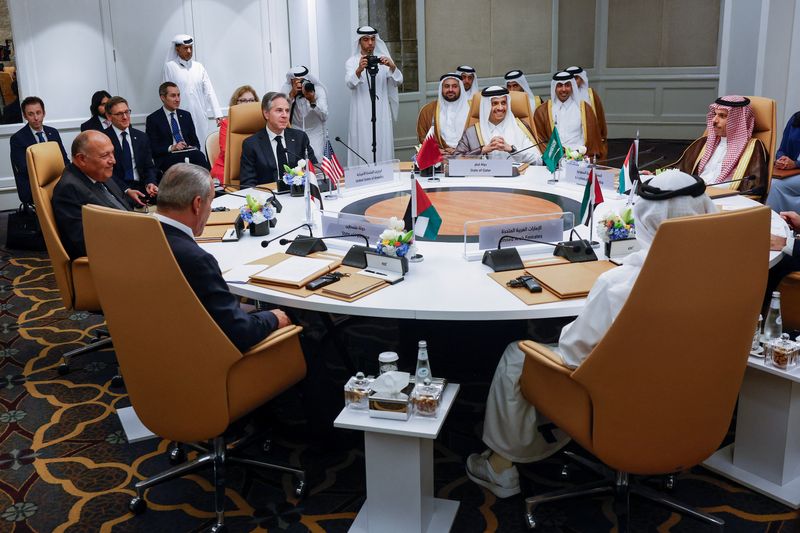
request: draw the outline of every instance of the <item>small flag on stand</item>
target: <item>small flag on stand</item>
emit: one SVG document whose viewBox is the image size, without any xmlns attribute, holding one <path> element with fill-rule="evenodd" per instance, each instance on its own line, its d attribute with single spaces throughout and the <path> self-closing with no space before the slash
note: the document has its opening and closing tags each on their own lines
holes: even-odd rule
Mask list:
<svg viewBox="0 0 800 533">
<path fill-rule="evenodd" d="M 625 194 L 625 192 L 631 189 L 633 185 L 639 178 L 639 174 L 637 166 L 637 148 L 636 143 L 632 143 L 619 174 L 619 185 L 618 190 L 619 194 Z"/>
<path fill-rule="evenodd" d="M 595 207 L 604 201 L 599 181 L 594 174 L 594 168 L 591 168 L 587 180 L 581 205 L 580 215 L 581 223 L 588 225 Z"/>
<path fill-rule="evenodd" d="M 344 171 L 335 154 L 330 142 L 326 139 L 325 145 L 323 151 L 323 157 L 321 162 L 321 166 L 324 173 L 330 181 L 332 186 L 330 190 L 338 189 L 340 180 L 344 175 Z"/>
<path fill-rule="evenodd" d="M 416 211 L 417 215 L 414 227 L 415 231 L 415 239 L 419 237 L 431 240 L 436 240 L 442 220 L 430 199 L 416 179 L 414 179 L 414 185 L 416 188 L 416 194 L 411 196 L 403 218 L 406 229 L 412 227 L 412 201 L 416 200 Z"/>
<path fill-rule="evenodd" d="M 417 165 L 420 170 L 424 170 L 435 165 L 443 160 L 441 151 L 436 140 L 433 136 L 428 136 L 424 140 L 420 149 L 416 156 Z"/>
<path fill-rule="evenodd" d="M 554 127 L 550 138 L 548 142 L 542 157 L 543 161 L 550 172 L 555 172 L 559 162 L 563 156 L 564 153 L 558 132 L 557 127 Z"/>
</svg>

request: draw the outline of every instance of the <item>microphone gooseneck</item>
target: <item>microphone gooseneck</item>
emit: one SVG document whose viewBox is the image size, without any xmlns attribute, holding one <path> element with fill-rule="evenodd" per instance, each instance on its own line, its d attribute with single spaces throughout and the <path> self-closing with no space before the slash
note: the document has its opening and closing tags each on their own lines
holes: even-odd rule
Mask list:
<svg viewBox="0 0 800 533">
<path fill-rule="evenodd" d="M 368 161 L 352 148 L 342 141 L 340 137 L 338 135 L 335 139 L 335 140 L 340 143 L 351 152 L 354 154 L 366 164 L 369 165 Z"/>
<path fill-rule="evenodd" d="M 279 244 L 283 245 L 298 241 L 299 240 L 305 240 L 311 238 L 319 240 L 323 240 L 339 238 L 356 237 L 363 239 L 365 243 L 365 246 L 369 247 L 369 240 L 367 236 L 363 234 L 355 233 L 344 233 L 337 235 L 331 235 L 318 237 L 308 236 L 299 236 L 293 239 L 280 239 Z"/>
<path fill-rule="evenodd" d="M 309 231 L 309 237 L 313 237 L 313 230 L 311 226 L 307 223 L 303 223 L 298 226 L 287 231 L 282 234 L 270 239 L 266 239 L 261 241 L 261 246 L 265 248 L 272 242 L 279 239 L 292 232 L 302 228 L 307 227 Z"/>
</svg>

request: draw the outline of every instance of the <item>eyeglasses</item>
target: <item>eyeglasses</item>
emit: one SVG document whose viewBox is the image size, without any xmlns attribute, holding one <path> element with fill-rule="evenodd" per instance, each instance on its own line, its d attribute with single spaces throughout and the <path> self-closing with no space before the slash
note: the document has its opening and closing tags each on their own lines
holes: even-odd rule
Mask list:
<svg viewBox="0 0 800 533">
<path fill-rule="evenodd" d="M 240 98 L 235 101 L 239 104 L 244 103 L 250 103 L 255 102 L 257 101 L 253 98 Z"/>
<path fill-rule="evenodd" d="M 129 116 L 131 115 L 131 111 L 129 108 L 128 110 L 119 112 L 113 113 L 110 115 L 115 116 L 121 118 L 125 116 Z"/>
</svg>

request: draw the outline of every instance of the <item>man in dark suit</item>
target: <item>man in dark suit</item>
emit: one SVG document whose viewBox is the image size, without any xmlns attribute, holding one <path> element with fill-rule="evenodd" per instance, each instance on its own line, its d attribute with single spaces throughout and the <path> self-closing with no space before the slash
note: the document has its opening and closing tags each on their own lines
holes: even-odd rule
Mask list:
<svg viewBox="0 0 800 533">
<path fill-rule="evenodd" d="M 131 127 L 131 112 L 127 101 L 119 96 L 113 96 L 106 104 L 106 112 L 113 125 L 103 131 L 111 140 L 114 147 L 116 163 L 114 167 L 113 177 L 121 189 L 132 198 L 137 205 L 144 205 L 149 197 L 156 195 L 158 191 L 158 172 L 154 164 L 149 140 L 146 134 L 140 130 Z"/>
<path fill-rule="evenodd" d="M 161 222 L 170 247 L 186 279 L 205 308 L 231 341 L 244 352 L 268 336 L 272 331 L 290 324 L 289 317 L 279 309 L 268 311 L 248 312 L 241 307 L 239 298 L 230 293 L 215 258 L 198 246 L 193 237 L 201 234 L 209 217 L 214 193 L 213 183 L 207 170 L 198 166 L 178 162 L 167 171 L 162 180 L 157 203 L 157 217 Z"/>
<path fill-rule="evenodd" d="M 70 258 L 74 259 L 86 255 L 81 209 L 84 204 L 94 204 L 119 209 L 130 210 L 127 199 L 116 183 L 111 179 L 115 163 L 114 149 L 108 137 L 102 133 L 94 130 L 89 130 L 78 135 L 73 142 L 71 149 L 73 164 L 68 164 L 53 192 L 52 204 L 55 221 L 63 243 Z"/>
<path fill-rule="evenodd" d="M 305 132 L 289 127 L 290 107 L 287 96 L 277 92 L 267 92 L 262 101 L 262 111 L 267 123 L 266 128 L 256 133 L 243 142 L 239 177 L 242 188 L 253 187 L 260 184 L 278 182 L 279 190 L 288 190 L 288 186 L 280 179 L 284 172 L 283 165 L 287 164 L 291 167 L 295 167 L 299 159 L 305 158 L 318 167 L 318 162 Z"/>
<path fill-rule="evenodd" d="M 164 173 L 172 165 L 181 162 L 187 162 L 211 169 L 200 147 L 200 143 L 197 137 L 193 121 L 190 113 L 179 108 L 181 100 L 180 90 L 175 83 L 167 81 L 161 84 L 159 88 L 159 96 L 164 106 L 151 114 L 146 118 L 146 132 L 149 138 L 156 166 Z"/>
<path fill-rule="evenodd" d="M 10 137 L 10 157 L 18 194 L 21 202 L 25 204 L 33 204 L 26 157 L 26 151 L 28 147 L 34 144 L 52 141 L 57 142 L 60 148 L 65 165 L 69 165 L 69 159 L 63 145 L 59 132 L 54 128 L 43 125 L 45 114 L 44 102 L 39 97 L 31 96 L 24 99 L 21 106 L 24 117 L 28 123 Z"/>
</svg>

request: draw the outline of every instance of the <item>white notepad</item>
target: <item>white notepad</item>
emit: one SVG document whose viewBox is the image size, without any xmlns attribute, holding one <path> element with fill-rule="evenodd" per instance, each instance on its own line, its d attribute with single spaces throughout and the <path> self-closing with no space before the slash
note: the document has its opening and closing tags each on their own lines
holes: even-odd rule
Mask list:
<svg viewBox="0 0 800 533">
<path fill-rule="evenodd" d="M 262 274 L 270 279 L 290 283 L 298 283 L 320 271 L 324 270 L 335 262 L 330 260 L 302 257 L 291 257 L 273 266 L 267 268 Z"/>
<path fill-rule="evenodd" d="M 266 269 L 265 265 L 252 265 L 246 264 L 244 265 L 239 265 L 229 270 L 223 274 L 223 279 L 228 283 L 245 283 L 249 281 L 250 277 Z"/>
</svg>

